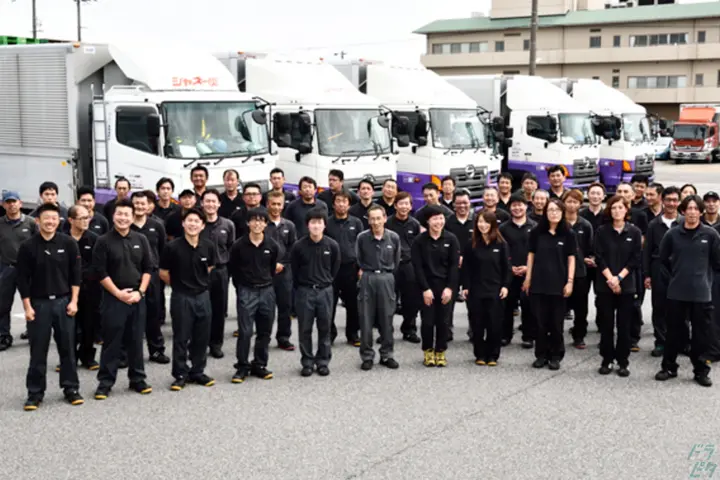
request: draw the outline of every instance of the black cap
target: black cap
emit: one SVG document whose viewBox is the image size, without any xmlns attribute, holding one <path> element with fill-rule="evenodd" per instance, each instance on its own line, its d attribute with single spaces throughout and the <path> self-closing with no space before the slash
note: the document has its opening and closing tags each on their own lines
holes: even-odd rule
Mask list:
<svg viewBox="0 0 720 480">
<path fill-rule="evenodd" d="M 267 212 L 264 208 L 257 208 L 253 208 L 249 210 L 246 215 L 247 221 L 256 218 L 264 219 L 268 223 L 269 219 Z"/>
<path fill-rule="evenodd" d="M 192 190 L 188 189 L 185 189 L 180 193 L 178 197 L 179 199 L 181 198 L 190 196 L 194 198 L 195 194 Z"/>
<path fill-rule="evenodd" d="M 707 201 L 709 199 L 720 200 L 720 196 L 717 192 L 713 191 L 708 191 L 703 197 L 703 201 Z"/>
<path fill-rule="evenodd" d="M 438 215 L 446 215 L 442 208 L 438 205 L 428 205 L 423 208 L 423 213 L 426 223 L 432 217 Z"/>
<path fill-rule="evenodd" d="M 521 192 L 515 192 L 515 193 L 511 195 L 510 200 L 509 198 L 508 206 L 510 206 L 514 203 L 520 203 L 527 204 L 527 201 L 524 196 Z"/>
</svg>

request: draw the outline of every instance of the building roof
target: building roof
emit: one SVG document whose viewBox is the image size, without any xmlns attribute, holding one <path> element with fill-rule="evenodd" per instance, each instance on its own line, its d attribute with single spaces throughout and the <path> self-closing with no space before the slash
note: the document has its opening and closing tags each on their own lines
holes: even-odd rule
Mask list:
<svg viewBox="0 0 720 480">
<path fill-rule="evenodd" d="M 720 17 L 720 2 L 716 2 L 692 4 L 677 4 L 596 10 L 574 11 L 561 15 L 539 16 L 538 21 L 538 28 L 580 26 L 585 25 L 614 24 L 687 20 Z M 414 31 L 417 34 L 447 33 L 530 28 L 530 17 L 492 19 L 488 17 L 467 18 L 436 20 Z"/>
</svg>

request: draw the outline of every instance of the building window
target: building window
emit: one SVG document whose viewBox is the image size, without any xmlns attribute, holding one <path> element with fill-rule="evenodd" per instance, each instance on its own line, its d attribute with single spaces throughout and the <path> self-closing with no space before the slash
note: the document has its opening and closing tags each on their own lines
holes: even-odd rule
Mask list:
<svg viewBox="0 0 720 480">
<path fill-rule="evenodd" d="M 530 40 L 528 39 L 524 39 L 523 42 L 523 50 L 525 51 L 529 51 L 530 47 Z"/>
<path fill-rule="evenodd" d="M 619 35 L 615 35 L 613 38 L 613 46 L 614 48 L 621 47 L 621 36 Z"/>
<path fill-rule="evenodd" d="M 501 72 L 503 73 L 501 74 L 505 75 L 519 75 L 520 73 L 520 71 L 518 70 L 509 70 Z"/>
<path fill-rule="evenodd" d="M 484 41 L 486 42 L 474 42 L 469 44 L 469 53 L 476 53 L 487 52 L 488 50 L 488 42 Z"/>
<path fill-rule="evenodd" d="M 596 80 L 600 80 L 600 77 L 598 76 L 593 76 L 592 79 Z"/>
<path fill-rule="evenodd" d="M 703 86 L 704 84 L 704 74 L 696 74 L 695 77 L 695 85 L 696 87 Z"/>
<path fill-rule="evenodd" d="M 590 29 L 590 33 L 597 33 L 601 32 L 601 29 L 597 28 L 593 29 Z"/>
<path fill-rule="evenodd" d="M 628 76 L 628 89 L 643 88 L 685 88 L 687 85 L 687 76 Z M 719 83 L 720 81 L 720 71 L 719 73 Z M 619 83 L 619 77 L 618 79 L 618 85 Z"/>
<path fill-rule="evenodd" d="M 631 35 L 630 38 L 630 47 L 643 47 L 648 45 L 648 36 L 646 35 Z"/>
<path fill-rule="evenodd" d="M 451 46 L 450 53 L 454 54 L 458 54 L 461 53 L 461 44 L 459 43 L 452 43 Z"/>
<path fill-rule="evenodd" d="M 592 48 L 600 48 L 601 46 L 601 38 L 603 37 L 597 36 L 591 36 L 589 39 L 589 47 Z"/>
<path fill-rule="evenodd" d="M 620 88 L 620 77 L 618 76 L 612 76 L 612 88 Z"/>
<path fill-rule="evenodd" d="M 618 69 L 614 69 L 613 68 L 612 73 L 620 73 L 620 70 Z"/>
<path fill-rule="evenodd" d="M 433 44 L 432 47 L 432 53 L 435 54 L 444 54 L 451 53 L 451 44 Z"/>
<path fill-rule="evenodd" d="M 688 43 L 688 33 L 674 33 L 670 34 L 635 35 L 630 35 L 630 47 L 639 47 L 663 45 L 679 45 Z"/>
<path fill-rule="evenodd" d="M 503 41 L 496 41 L 495 44 L 495 52 L 504 52 L 505 50 L 505 42 Z"/>
<path fill-rule="evenodd" d="M 706 42 L 706 31 L 698 31 L 697 36 L 697 43 L 701 44 Z"/>
</svg>

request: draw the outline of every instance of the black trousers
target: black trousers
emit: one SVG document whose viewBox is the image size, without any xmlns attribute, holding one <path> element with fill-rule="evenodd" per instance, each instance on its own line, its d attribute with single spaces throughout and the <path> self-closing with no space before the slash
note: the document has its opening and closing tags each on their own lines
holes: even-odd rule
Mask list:
<svg viewBox="0 0 720 480">
<path fill-rule="evenodd" d="M 667 292 L 669 277 L 667 270 L 661 266 L 659 261 L 653 261 L 651 264 L 651 291 L 652 313 L 652 320 L 655 342 L 655 346 L 661 347 L 665 345 L 667 334 L 667 324 L 666 320 L 667 312 Z"/>
<path fill-rule="evenodd" d="M 292 273 L 289 265 L 279 274 L 275 275 L 273 282 L 277 308 L 277 322 L 276 339 L 278 342 L 283 341 L 289 341 L 292 335 L 291 315 L 292 307 Z"/>
<path fill-rule="evenodd" d="M 145 331 L 146 303 L 145 298 L 136 304 L 128 305 L 105 291 L 101 308 L 101 324 L 103 339 L 100 367 L 98 374 L 99 387 L 110 388 L 115 384 L 120 361 L 123 356 L 123 351 L 127 351 L 128 375 L 131 385 L 145 380 L 146 376 L 144 369 L 143 346 L 143 332 Z"/>
<path fill-rule="evenodd" d="M 324 288 L 315 288 L 300 286 L 295 290 L 294 304 L 299 326 L 299 338 L 301 357 L 301 363 L 303 367 L 328 366 L 331 359 L 331 339 L 330 335 L 333 295 L 333 289 L 331 285 Z M 317 323 L 318 337 L 318 348 L 314 354 L 312 336 L 314 323 Z"/>
<path fill-rule="evenodd" d="M 15 267 L 10 265 L 0 263 L 0 339 L 4 337 L 8 337 L 12 338 L 10 331 L 11 321 L 11 312 L 14 301 L 16 287 L 17 271 Z"/>
<path fill-rule="evenodd" d="M 434 296 L 434 300 L 430 306 L 425 305 L 421 291 L 419 293 L 422 306 L 420 310 L 421 320 L 421 331 L 422 349 L 425 350 L 433 349 L 437 352 L 444 352 L 447 348 L 447 342 L 449 331 L 448 316 L 452 310 L 452 299 L 446 304 L 442 304 L 441 298 L 444 288 L 451 288 L 453 296 L 457 293 L 453 287 L 448 287 L 443 284 L 430 285 Z"/>
<path fill-rule="evenodd" d="M 100 324 L 99 309 L 103 293 L 102 288 L 98 282 L 88 281 L 81 285 L 78 303 L 78 311 L 76 317 L 76 323 L 78 324 L 80 332 L 80 340 L 77 353 L 77 359 L 86 365 L 95 360 L 96 351 L 94 343 L 100 331 Z"/>
<path fill-rule="evenodd" d="M 222 347 L 224 341 L 224 337 L 226 313 L 228 308 L 228 299 L 229 279 L 227 267 L 223 267 L 213 269 L 210 274 L 210 286 L 209 295 L 211 306 L 211 323 L 209 345 L 215 347 Z"/>
<path fill-rule="evenodd" d="M 711 343 L 709 349 L 708 356 L 712 362 L 720 362 L 720 272 L 715 272 L 713 287 L 713 305 L 714 309 L 713 316 L 713 321 L 711 321 L 709 338 Z"/>
<path fill-rule="evenodd" d="M 164 352 L 165 348 L 165 343 L 161 328 L 162 305 L 165 301 L 164 290 L 165 283 L 160 279 L 158 271 L 153 271 L 146 295 L 146 326 L 145 333 L 149 354 L 152 355 L 157 352 Z"/>
<path fill-rule="evenodd" d="M 500 355 L 504 309 L 503 301 L 499 297 L 487 298 L 480 298 L 473 295 L 473 291 L 470 289 L 468 302 L 472 304 L 470 319 L 471 326 L 473 333 L 472 342 L 473 340 L 474 353 L 476 360 L 493 361 L 497 361 Z"/>
<path fill-rule="evenodd" d="M 641 268 L 635 272 L 636 288 L 636 292 L 634 298 L 633 321 L 631 325 L 631 341 L 633 345 L 639 343 L 641 336 L 641 330 L 644 323 L 642 313 L 642 305 L 644 301 L 645 295 L 644 281 Z"/>
<path fill-rule="evenodd" d="M 400 330 L 403 335 L 417 333 L 417 317 L 422 304 L 422 295 L 419 287 L 416 281 L 414 269 L 410 261 L 400 264 L 398 269 L 395 275 L 396 285 L 399 292 L 401 303 L 401 312 L 403 319 Z"/>
<path fill-rule="evenodd" d="M 573 310 L 574 314 L 573 327 L 573 339 L 579 341 L 584 339 L 587 334 L 588 324 L 588 309 L 590 282 L 588 277 L 574 278 L 573 292 L 568 299 L 568 307 Z"/>
<path fill-rule="evenodd" d="M 535 352 L 536 358 L 541 359 L 560 361 L 564 358 L 565 350 L 563 335 L 564 318 L 566 313 L 566 299 L 561 295 L 530 294 L 532 310 L 537 322 L 537 339 L 535 345 Z"/>
<path fill-rule="evenodd" d="M 341 265 L 335 278 L 333 285 L 333 304 L 331 330 L 331 339 L 337 338 L 337 329 L 335 321 L 338 299 L 342 299 L 345 306 L 346 314 L 346 337 L 348 341 L 354 341 L 359 338 L 359 334 L 360 326 L 359 321 L 358 298 L 358 266 L 354 263 L 346 263 Z"/>
<path fill-rule="evenodd" d="M 693 365 L 693 371 L 696 376 L 701 376 L 709 374 L 711 366 L 707 363 L 708 359 L 710 325 L 713 320 L 713 306 L 711 302 L 706 303 L 686 302 L 667 299 L 667 321 L 668 331 L 662 364 L 663 369 L 669 371 L 677 371 L 678 365 L 676 361 L 678 353 L 684 348 L 688 337 L 684 337 L 685 321 L 689 318 L 691 325 L 691 343 L 690 358 Z"/>
<path fill-rule="evenodd" d="M 54 337 L 60 359 L 60 387 L 64 390 L 79 390 L 79 383 L 75 353 L 75 319 L 67 315 L 66 309 L 69 302 L 69 297 L 60 297 L 52 299 L 31 299 L 31 304 L 35 312 L 35 321 L 27 322 L 29 345 L 30 343 L 30 361 L 26 381 L 29 396 L 43 397 L 46 387 L 47 359 L 51 336 Z"/>
<path fill-rule="evenodd" d="M 252 366 L 266 367 L 269 359 L 269 346 L 276 306 L 275 295 L 273 285 L 258 288 L 254 288 L 238 285 L 237 292 L 238 329 L 239 333 L 236 345 L 236 355 L 237 359 L 236 370 L 249 370 L 251 366 L 249 361 L 250 346 L 253 333 L 253 325 L 256 330 L 256 337 L 254 347 L 254 357 Z"/>
<path fill-rule="evenodd" d="M 622 294 L 602 293 L 597 295 L 598 301 L 598 322 L 600 329 L 600 353 L 603 364 L 610 364 L 616 361 L 619 367 L 628 367 L 629 361 L 631 343 L 631 326 L 634 319 L 635 294 Z M 617 331 L 617 337 L 614 336 Z"/>
<path fill-rule="evenodd" d="M 522 341 L 535 341 L 537 334 L 537 325 L 533 317 L 532 309 L 530 305 L 529 297 L 522 291 L 522 287 L 525 277 L 513 276 L 511 285 L 508 291 L 508 296 L 504 303 L 504 316 L 502 324 L 502 338 L 511 341 L 514 333 L 514 311 L 519 302 L 521 310 Z M 467 308 L 471 309 L 470 301 Z"/>
<path fill-rule="evenodd" d="M 172 321 L 173 337 L 172 368 L 172 376 L 177 379 L 181 378 L 196 377 L 203 374 L 207 363 L 207 350 L 209 342 L 212 313 L 209 291 L 195 295 L 191 295 L 173 291 L 170 302 L 170 313 Z M 188 352 L 192 367 L 188 368 Z"/>
</svg>

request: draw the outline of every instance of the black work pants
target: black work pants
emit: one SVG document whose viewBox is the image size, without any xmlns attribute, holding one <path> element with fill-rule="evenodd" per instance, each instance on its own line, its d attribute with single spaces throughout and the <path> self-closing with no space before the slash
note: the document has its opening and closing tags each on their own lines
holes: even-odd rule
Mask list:
<svg viewBox="0 0 720 480">
<path fill-rule="evenodd" d="M 46 387 L 47 359 L 51 337 L 54 337 L 60 359 L 60 387 L 64 390 L 79 390 L 79 383 L 75 353 L 75 338 L 76 328 L 75 319 L 68 316 L 66 311 L 69 300 L 68 296 L 49 299 L 31 299 L 31 304 L 35 312 L 35 319 L 27 323 L 30 348 L 30 361 L 26 381 L 29 396 L 43 397 Z"/>
<path fill-rule="evenodd" d="M 631 343 L 635 344 L 639 343 L 641 336 L 641 332 L 643 324 L 642 307 L 644 300 L 645 294 L 644 281 L 641 268 L 635 271 L 636 293 L 634 296 L 633 320 L 631 326 Z"/>
<path fill-rule="evenodd" d="M 713 314 L 713 319 L 710 326 L 710 335 L 709 333 L 710 345 L 708 355 L 709 359 L 714 362 L 720 362 L 720 272 L 715 272 L 713 284 L 713 295 L 712 293 L 714 311 Z"/>
<path fill-rule="evenodd" d="M 97 338 L 100 328 L 99 310 L 103 292 L 101 287 L 98 282 L 90 281 L 83 283 L 80 289 L 78 304 L 78 311 L 76 317 L 76 321 L 80 330 L 80 339 L 77 357 L 84 365 L 87 365 L 95 360 L 96 350 L 94 346 L 95 339 Z"/>
<path fill-rule="evenodd" d="M 292 305 L 292 274 L 290 266 L 288 264 L 280 274 L 275 275 L 273 282 L 277 308 L 277 322 L 276 339 L 278 342 L 283 341 L 289 341 L 292 335 L 291 317 Z"/>
<path fill-rule="evenodd" d="M 564 358 L 565 350 L 563 335 L 564 318 L 566 313 L 566 300 L 564 296 L 560 295 L 531 294 L 530 297 L 532 309 L 537 323 L 537 339 L 535 345 L 535 352 L 536 358 L 540 359 L 560 361 Z"/>
<path fill-rule="evenodd" d="M 11 321 L 11 312 L 14 300 L 16 289 L 17 271 L 15 267 L 7 264 L 0 263 L 0 339 L 7 337 L 12 338 L 10 331 Z"/>
<path fill-rule="evenodd" d="M 666 342 L 667 330 L 666 315 L 667 317 L 667 291 L 669 280 L 669 276 L 667 270 L 661 266 L 660 262 L 656 260 L 651 263 L 651 291 L 652 313 L 652 322 L 656 348 L 664 346 Z"/>
<path fill-rule="evenodd" d="M 332 286 L 313 288 L 300 285 L 295 291 L 294 303 L 299 327 L 299 339 L 301 355 L 301 363 L 303 367 L 328 366 L 331 359 L 331 340 L 330 336 L 333 294 Z M 313 342 L 312 337 L 313 327 L 317 321 L 318 347 L 316 352 L 313 351 Z"/>
<path fill-rule="evenodd" d="M 363 361 L 374 359 L 375 353 L 373 346 L 373 327 L 377 324 L 381 337 L 380 355 L 381 359 L 385 360 L 393 357 L 394 346 L 393 331 L 393 318 L 396 306 L 395 281 L 393 273 L 384 273 L 364 272 L 359 284 L 357 301 L 359 310 L 361 340 L 360 355 Z"/>
<path fill-rule="evenodd" d="M 204 372 L 207 361 L 207 350 L 209 342 L 212 313 L 209 292 L 192 295 L 173 291 L 170 300 L 170 311 L 173 333 L 172 376 L 176 379 L 201 376 Z M 192 367 L 188 368 L 188 352 Z"/>
<path fill-rule="evenodd" d="M 160 279 L 158 271 L 153 271 L 151 278 L 146 294 L 146 325 L 145 334 L 149 353 L 151 356 L 157 352 L 164 353 L 165 347 L 164 338 L 161 329 L 161 319 L 162 311 L 161 304 L 165 302 L 164 289 L 164 282 Z"/>
<path fill-rule="evenodd" d="M 577 341 L 583 340 L 587 334 L 588 324 L 588 313 L 589 293 L 590 283 L 588 277 L 574 278 L 573 292 L 568 299 L 569 308 L 573 310 L 574 314 L 573 327 L 573 339 Z"/>
<path fill-rule="evenodd" d="M 335 319 L 337 309 L 338 299 L 342 299 L 345 306 L 346 314 L 346 337 L 349 342 L 355 341 L 359 337 L 358 332 L 360 328 L 359 320 L 358 301 L 358 266 L 354 263 L 346 263 L 341 265 L 335 278 L 333 285 L 333 303 L 331 333 L 331 339 L 337 338 L 337 330 Z"/>
<path fill-rule="evenodd" d="M 612 364 L 615 360 L 620 367 L 628 367 L 631 344 L 631 325 L 634 320 L 635 294 L 624 294 L 602 293 L 597 296 L 598 300 L 598 322 L 600 329 L 600 353 L 603 364 Z"/>
<path fill-rule="evenodd" d="M 401 312 L 403 319 L 400 330 L 403 335 L 413 334 L 417 334 L 417 317 L 422 304 L 422 295 L 419 287 L 416 281 L 414 269 L 412 263 L 410 261 L 400 264 L 395 274 L 396 283 L 399 293 L 401 301 Z"/>
<path fill-rule="evenodd" d="M 228 307 L 228 297 L 229 279 L 227 267 L 223 267 L 213 269 L 210 274 L 210 284 L 209 295 L 211 306 L 211 323 L 209 345 L 213 347 L 222 347 L 224 340 L 225 324 L 226 314 Z"/>
<path fill-rule="evenodd" d="M 128 377 L 132 385 L 145 380 L 146 376 L 144 369 L 143 346 L 143 332 L 145 331 L 146 301 L 143 297 L 138 303 L 128 305 L 107 292 L 103 296 L 101 311 L 101 324 L 103 339 L 100 367 L 98 374 L 99 387 L 110 388 L 116 383 L 118 369 L 124 351 L 127 351 L 128 371 Z"/>
<path fill-rule="evenodd" d="M 253 333 L 253 325 L 256 330 L 256 337 L 254 347 L 254 357 L 252 366 L 266 367 L 269 359 L 269 345 L 275 314 L 276 305 L 274 288 L 272 284 L 256 288 L 237 285 L 238 336 L 236 346 L 236 370 L 249 370 L 251 366 L 249 361 L 250 346 Z"/>
<path fill-rule="evenodd" d="M 667 306 L 667 337 L 662 364 L 664 370 L 676 372 L 678 368 L 677 355 L 685 346 L 687 339 L 685 335 L 685 321 L 689 318 L 691 325 L 691 343 L 690 358 L 693 365 L 693 371 L 696 376 L 708 375 L 710 371 L 710 365 L 708 364 L 709 336 L 710 325 L 713 320 L 713 302 L 704 303 L 679 301 L 668 299 Z"/>
<path fill-rule="evenodd" d="M 473 304 L 470 310 L 470 322 L 473 334 L 472 340 L 476 360 L 491 361 L 497 361 L 500 355 L 503 319 L 503 302 L 499 297 L 485 298 L 481 298 L 472 295 L 474 291 L 470 290 L 469 295 L 468 302 Z"/>
<path fill-rule="evenodd" d="M 434 299 L 431 305 L 426 305 L 423 300 L 423 296 L 422 292 L 418 292 L 422 306 L 420 311 L 421 319 L 421 330 L 422 350 L 428 350 L 433 349 L 437 352 L 444 352 L 447 348 L 447 343 L 449 332 L 448 316 L 452 310 L 452 298 L 447 304 L 443 304 L 441 299 L 444 288 L 450 288 L 454 297 L 456 293 L 455 289 L 442 284 L 431 285 L 430 288 L 434 295 Z"/>
<path fill-rule="evenodd" d="M 508 290 L 508 296 L 504 303 L 504 317 L 502 325 L 502 338 L 510 342 L 514 333 L 514 311 L 519 302 L 521 311 L 522 341 L 534 341 L 537 335 L 536 331 L 537 327 L 535 320 L 534 320 L 529 298 L 522 290 L 522 285 L 526 276 L 513 276 L 511 284 Z M 470 302 L 468 302 L 468 309 L 471 310 Z"/>
</svg>

